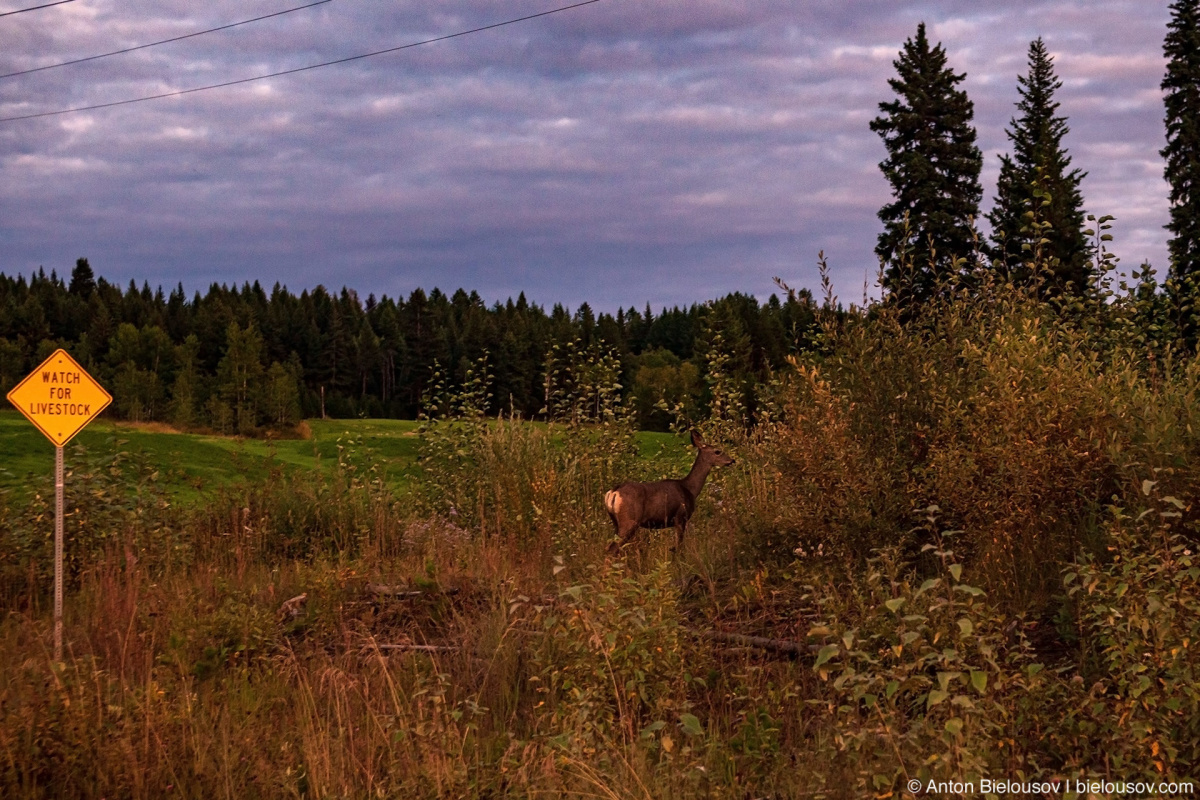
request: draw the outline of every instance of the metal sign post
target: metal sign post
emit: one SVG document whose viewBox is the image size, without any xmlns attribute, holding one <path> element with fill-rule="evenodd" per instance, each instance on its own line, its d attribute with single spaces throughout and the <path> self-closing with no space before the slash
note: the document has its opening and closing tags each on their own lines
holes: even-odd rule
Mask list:
<svg viewBox="0 0 1200 800">
<path fill-rule="evenodd" d="M 62 618 L 63 596 L 63 543 L 64 483 L 63 446 L 56 446 L 55 469 L 55 529 L 54 552 L 54 657 L 56 662 L 62 662 Z"/>
<path fill-rule="evenodd" d="M 112 401 L 111 395 L 82 368 L 65 350 L 58 349 L 7 394 L 8 400 L 38 428 L 55 446 L 54 637 L 54 660 L 62 662 L 64 470 L 63 446 L 107 407 Z"/>
</svg>

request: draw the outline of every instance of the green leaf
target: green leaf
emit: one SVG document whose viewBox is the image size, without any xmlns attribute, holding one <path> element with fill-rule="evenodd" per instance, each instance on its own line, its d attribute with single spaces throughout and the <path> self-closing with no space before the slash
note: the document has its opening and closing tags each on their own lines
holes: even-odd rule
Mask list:
<svg viewBox="0 0 1200 800">
<path fill-rule="evenodd" d="M 941 703 L 947 699 L 948 693 L 944 691 L 935 689 L 930 691 L 927 700 L 927 708 L 931 708 Z"/>
<path fill-rule="evenodd" d="M 986 672 L 978 670 L 971 670 L 970 677 L 970 681 L 973 688 L 982 695 L 986 692 L 988 677 Z"/>
<path fill-rule="evenodd" d="M 662 720 L 657 720 L 644 727 L 640 733 L 640 738 L 648 738 L 654 733 L 662 729 L 666 724 L 666 722 Z"/>
<path fill-rule="evenodd" d="M 945 728 L 946 732 L 956 736 L 962 731 L 964 723 L 962 719 L 958 717 L 953 717 L 945 722 Z"/>
<path fill-rule="evenodd" d="M 814 664 L 814 669 L 818 668 L 830 660 L 838 651 L 838 645 L 825 645 L 819 652 L 816 660 Z"/>
<path fill-rule="evenodd" d="M 703 728 L 699 720 L 695 715 L 689 713 L 685 713 L 680 715 L 680 727 L 684 733 L 690 736 L 701 736 L 704 732 Z"/>
<path fill-rule="evenodd" d="M 961 579 L 962 568 L 962 564 L 952 564 L 948 566 L 948 570 L 956 582 Z"/>
<path fill-rule="evenodd" d="M 973 622 L 968 618 L 959 618 L 957 623 L 960 628 L 962 636 L 970 636 L 973 632 Z"/>
<path fill-rule="evenodd" d="M 948 691 L 949 683 L 956 678 L 961 677 L 961 673 L 952 671 L 938 671 L 937 676 L 939 687 L 944 691 Z"/>
<path fill-rule="evenodd" d="M 885 607 L 890 611 L 894 613 L 899 611 L 899 609 L 906 603 L 906 599 L 902 597 L 894 598 L 885 602 Z"/>
<path fill-rule="evenodd" d="M 885 688 L 885 696 L 888 700 L 892 698 L 898 690 L 899 686 L 899 682 L 894 680 L 888 683 Z"/>
</svg>

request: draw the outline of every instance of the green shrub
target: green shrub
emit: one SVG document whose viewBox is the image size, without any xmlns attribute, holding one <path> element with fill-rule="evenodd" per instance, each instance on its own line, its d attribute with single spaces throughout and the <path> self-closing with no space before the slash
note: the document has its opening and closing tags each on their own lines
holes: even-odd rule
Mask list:
<svg viewBox="0 0 1200 800">
<path fill-rule="evenodd" d="M 643 576 L 628 575 L 620 561 L 590 569 L 583 582 L 563 588 L 554 604 L 534 606 L 531 622 L 540 630 L 538 645 L 533 649 L 530 681 L 545 712 L 538 715 L 535 734 L 568 757 L 568 761 L 590 763 L 618 773 L 631 768 L 641 755 L 666 764 L 675 759 L 692 760 L 704 747 L 704 727 L 693 712 L 688 692 L 704 682 L 693 677 L 703 666 L 682 633 L 672 570 L 664 563 Z"/>
<path fill-rule="evenodd" d="M 1114 496 L 1128 498 L 1136 492 L 1135 474 L 1146 468 L 1171 468 L 1170 489 L 1184 499 L 1197 494 L 1200 367 L 1167 354 L 1150 369 L 1143 355 L 1121 343 L 1114 321 L 1096 331 L 1011 287 L 989 283 L 982 295 L 953 294 L 931 302 L 915 318 L 885 304 L 862 316 L 845 318 L 825 336 L 828 352 L 792 360 L 793 372 L 782 379 L 774 417 L 760 424 L 748 443 L 735 502 L 741 531 L 764 552 L 783 558 L 794 547 L 842 552 L 862 561 L 878 546 L 905 544 L 914 510 L 936 503 L 947 526 L 965 531 L 956 548 L 994 602 L 1009 611 L 1044 610 L 1057 590 L 1059 568 L 1082 547 L 1095 548 L 1101 543 L 1100 521 Z"/>
<path fill-rule="evenodd" d="M 1066 712 L 1052 739 L 1063 762 L 1097 776 L 1152 779 L 1192 777 L 1200 758 L 1200 670 L 1200 566 L 1194 529 L 1184 533 L 1178 526 L 1187 507 L 1177 497 L 1154 495 L 1158 503 L 1134 517 L 1117 508 L 1106 528 L 1108 544 L 1102 556 L 1085 553 L 1066 570 L 1064 583 L 1075 606 L 1075 619 L 1082 652 L 1078 679 L 1063 685 L 1054 705 Z M 1153 494 L 1152 482 L 1146 481 L 1146 494 Z"/>
<path fill-rule="evenodd" d="M 67 587 L 77 586 L 81 578 L 108 550 L 127 548 L 137 557 L 147 557 L 161 564 L 185 546 L 180 517 L 172 508 L 160 480 L 160 468 L 142 456 L 132 456 L 113 446 L 104 454 L 92 454 L 80 445 L 72 445 L 64 460 L 64 574 Z M 24 503 L 0 498 L 0 608 L 45 602 L 53 591 L 55 490 L 51 462 L 45 478 L 39 480 Z"/>
<path fill-rule="evenodd" d="M 852 780 L 858 794 L 897 791 L 909 781 L 977 781 L 980 777 L 1033 772 L 1023 752 L 1010 744 L 1024 736 L 1022 714 L 1027 697 L 1040 691 L 1042 666 L 1034 660 L 1019 619 L 1010 621 L 989 603 L 983 590 L 965 582 L 963 566 L 944 542 L 924 546 L 938 563 L 937 576 L 923 579 L 892 548 L 881 551 L 869 561 L 863 582 L 815 591 L 815 599 L 826 616 L 811 628 L 808 635 L 827 642 L 816 655 L 813 668 L 829 688 L 815 703 L 835 716 L 836 772 L 845 771 L 842 780 Z"/>
</svg>

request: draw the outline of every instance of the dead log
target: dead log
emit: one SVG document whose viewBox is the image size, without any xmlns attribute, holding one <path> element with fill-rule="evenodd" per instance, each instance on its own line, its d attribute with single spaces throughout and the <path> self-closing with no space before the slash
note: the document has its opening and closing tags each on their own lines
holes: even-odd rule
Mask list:
<svg viewBox="0 0 1200 800">
<path fill-rule="evenodd" d="M 404 587 L 384 585 L 384 584 L 368 583 L 366 587 L 367 592 L 379 596 L 387 596 L 399 598 L 410 598 L 429 595 L 455 595 L 460 591 L 456 588 L 449 588 L 442 590 L 429 591 L 419 590 L 410 590 Z"/>
<path fill-rule="evenodd" d="M 725 643 L 786 654 L 793 658 L 805 655 L 816 654 L 822 647 L 794 641 L 714 631 L 688 631 L 702 638 Z"/>
<path fill-rule="evenodd" d="M 368 653 L 377 650 L 387 652 L 387 651 L 400 652 L 424 652 L 428 653 L 447 652 L 453 652 L 459 650 L 459 647 L 448 645 L 427 645 L 396 643 L 392 644 L 384 643 L 378 643 L 364 646 L 363 651 Z"/>
</svg>

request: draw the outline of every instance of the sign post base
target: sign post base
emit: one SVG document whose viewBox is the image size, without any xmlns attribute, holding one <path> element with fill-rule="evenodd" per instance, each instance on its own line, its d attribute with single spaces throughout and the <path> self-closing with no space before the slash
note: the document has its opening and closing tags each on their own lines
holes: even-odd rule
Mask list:
<svg viewBox="0 0 1200 800">
<path fill-rule="evenodd" d="M 55 498 L 54 607 L 54 661 L 62 662 L 63 575 L 64 527 L 63 523 L 64 503 L 64 477 L 63 446 L 56 446 L 55 467 Z"/>
</svg>

